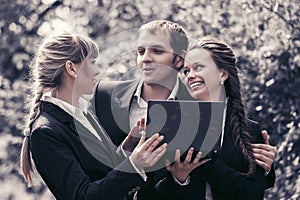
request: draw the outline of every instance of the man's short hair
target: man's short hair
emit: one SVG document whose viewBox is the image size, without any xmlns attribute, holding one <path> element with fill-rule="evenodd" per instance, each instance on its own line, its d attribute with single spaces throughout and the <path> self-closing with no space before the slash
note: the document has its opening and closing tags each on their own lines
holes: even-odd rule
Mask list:
<svg viewBox="0 0 300 200">
<path fill-rule="evenodd" d="M 183 50 L 186 51 L 188 47 L 189 43 L 188 39 L 187 34 L 183 27 L 177 23 L 166 20 L 154 20 L 156 21 L 152 21 L 145 24 L 140 27 L 139 32 L 140 33 L 145 30 L 150 32 L 151 34 L 155 34 L 159 31 L 165 34 L 170 34 L 170 44 L 175 54 L 180 55 L 180 54 Z"/>
</svg>

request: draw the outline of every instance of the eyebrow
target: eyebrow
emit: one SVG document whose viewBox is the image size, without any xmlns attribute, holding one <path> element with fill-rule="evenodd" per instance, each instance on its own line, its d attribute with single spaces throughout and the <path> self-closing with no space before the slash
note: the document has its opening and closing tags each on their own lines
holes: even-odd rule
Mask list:
<svg viewBox="0 0 300 200">
<path fill-rule="evenodd" d="M 197 65 L 206 66 L 198 61 L 195 62 L 192 64 L 193 67 Z"/>
<path fill-rule="evenodd" d="M 164 46 L 160 45 L 153 45 L 149 46 L 145 46 L 147 47 L 143 46 L 139 46 L 136 48 L 144 48 L 148 47 L 153 48 L 166 49 Z"/>
</svg>

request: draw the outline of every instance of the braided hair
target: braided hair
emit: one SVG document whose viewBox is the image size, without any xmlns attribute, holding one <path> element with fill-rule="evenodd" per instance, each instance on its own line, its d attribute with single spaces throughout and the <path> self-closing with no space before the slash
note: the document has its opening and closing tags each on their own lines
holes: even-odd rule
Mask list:
<svg viewBox="0 0 300 200">
<path fill-rule="evenodd" d="M 212 37 L 208 36 L 194 42 L 189 48 L 189 50 L 196 49 L 204 49 L 209 52 L 210 55 L 214 61 L 218 69 L 225 69 L 228 73 L 228 78 L 224 82 L 225 91 L 228 98 L 227 110 L 228 112 L 229 124 L 232 129 L 232 135 L 236 145 L 238 145 L 241 149 L 246 161 L 248 162 L 248 171 L 245 175 L 250 175 L 254 173 L 256 166 L 252 148 L 251 145 L 251 136 L 248 131 L 247 126 L 247 122 L 244 105 L 242 101 L 241 92 L 241 86 L 238 74 L 238 70 L 236 66 L 236 59 L 234 54 L 231 48 L 225 43 Z"/>
<path fill-rule="evenodd" d="M 31 83 L 30 94 L 28 97 L 28 106 L 29 114 L 25 117 L 26 123 L 25 128 L 23 132 L 24 136 L 21 153 L 21 166 L 24 178 L 30 184 L 32 184 L 32 174 L 34 168 L 29 147 L 29 141 L 31 134 L 31 129 L 32 125 L 39 114 L 40 100 L 44 93 L 57 90 L 60 86 L 62 82 L 62 75 L 65 68 L 65 64 L 67 61 L 71 61 L 76 64 L 82 63 L 85 59 L 92 58 L 96 58 L 98 55 L 98 47 L 91 39 L 83 35 L 79 35 L 67 33 L 62 33 L 45 38 L 43 42 L 40 46 L 33 60 L 30 73 Z"/>
</svg>

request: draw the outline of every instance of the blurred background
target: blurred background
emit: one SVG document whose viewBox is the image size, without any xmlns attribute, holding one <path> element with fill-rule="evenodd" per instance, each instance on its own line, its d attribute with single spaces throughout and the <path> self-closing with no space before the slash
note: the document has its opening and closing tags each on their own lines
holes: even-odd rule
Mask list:
<svg viewBox="0 0 300 200">
<path fill-rule="evenodd" d="M 157 19 L 166 19 L 177 22 L 185 27 L 191 38 L 195 39 L 208 35 L 212 35 L 230 44 L 238 57 L 238 65 L 242 73 L 245 91 L 243 93 L 249 112 L 250 117 L 260 122 L 262 128 L 268 130 L 271 144 L 277 146 L 277 152 L 275 164 L 277 179 L 274 187 L 266 191 L 265 200 L 282 199 L 300 199 L 300 167 L 299 163 L 300 147 L 300 117 L 299 113 L 300 99 L 300 10 L 299 2 L 295 0 L 286 1 L 282 0 L 209 0 L 162 0 L 158 1 L 140 0 L 123 1 L 105 0 L 34 0 L 28 1 L 18 0 L 12 1 L 0 0 L 0 166 L 0 199 L 22 199 L 26 200 L 37 199 L 54 199 L 46 188 L 39 180 L 35 187 L 28 188 L 21 174 L 19 167 L 19 156 L 22 140 L 22 129 L 24 125 L 25 107 L 25 100 L 29 85 L 28 80 L 30 62 L 41 38 L 57 31 L 69 31 L 83 33 L 95 39 L 100 47 L 99 67 L 105 71 L 103 78 L 113 79 L 124 78 L 132 78 L 132 74 L 127 72 L 131 67 L 135 67 L 135 54 L 133 44 L 136 38 L 128 34 L 128 30 L 134 30 L 146 22 Z M 122 49 L 127 49 L 122 55 Z"/>
</svg>

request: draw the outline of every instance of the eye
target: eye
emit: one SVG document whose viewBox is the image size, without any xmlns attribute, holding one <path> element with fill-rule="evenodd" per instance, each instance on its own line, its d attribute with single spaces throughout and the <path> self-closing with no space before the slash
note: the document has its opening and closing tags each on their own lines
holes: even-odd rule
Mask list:
<svg viewBox="0 0 300 200">
<path fill-rule="evenodd" d="M 143 48 L 138 48 L 137 51 L 138 55 L 143 55 L 145 51 L 145 49 Z"/>
<path fill-rule="evenodd" d="M 165 51 L 163 49 L 159 48 L 153 48 L 153 52 L 156 54 L 161 54 Z"/>
<path fill-rule="evenodd" d="M 184 76 L 188 76 L 188 75 L 190 71 L 189 69 L 183 69 L 182 74 L 183 72 Z"/>
<path fill-rule="evenodd" d="M 204 67 L 203 65 L 197 64 L 198 65 L 194 65 L 193 68 L 196 69 L 194 70 L 198 72 L 202 70 Z"/>
</svg>

